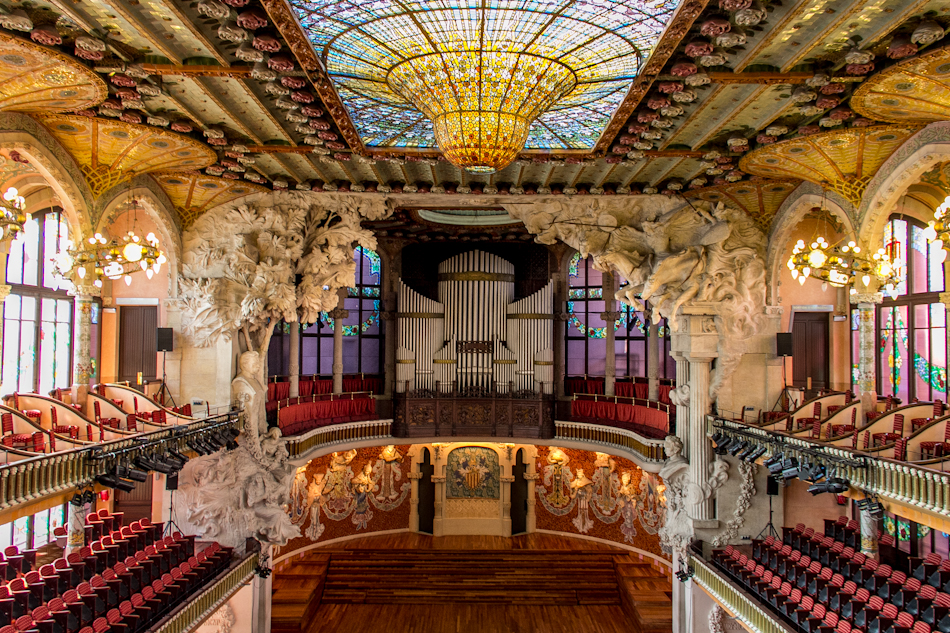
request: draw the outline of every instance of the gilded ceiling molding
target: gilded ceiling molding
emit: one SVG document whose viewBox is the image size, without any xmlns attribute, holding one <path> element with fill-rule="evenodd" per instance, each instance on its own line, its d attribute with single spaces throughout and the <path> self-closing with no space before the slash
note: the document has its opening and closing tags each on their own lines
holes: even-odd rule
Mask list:
<svg viewBox="0 0 950 633">
<path fill-rule="evenodd" d="M 68 56 L 53 49 L 19 38 L 0 33 L 0 111 L 15 111 L 31 113 L 55 113 L 80 110 L 96 106 L 108 97 L 108 88 L 104 81 L 92 70 Z"/>
<path fill-rule="evenodd" d="M 36 119 L 45 126 L 76 160 L 94 196 L 99 197 L 113 187 L 137 175 L 157 171 L 202 169 L 216 162 L 217 156 L 210 147 L 192 138 L 156 127 L 113 120 L 60 114 L 56 115 L 36 115 Z"/>
<path fill-rule="evenodd" d="M 942 48 L 903 61 L 885 69 L 871 77 L 857 88 L 850 102 L 851 109 L 863 116 L 880 121 L 925 123 L 950 119 L 950 48 Z"/>
<path fill-rule="evenodd" d="M 169 199 L 172 206 L 176 209 L 179 223 L 182 230 L 187 230 L 207 210 L 251 194 L 263 194 L 269 191 L 263 187 L 243 180 L 232 180 L 203 174 L 199 172 L 158 172 L 152 175 Z"/>
<path fill-rule="evenodd" d="M 872 239 L 880 237 L 888 217 L 908 188 L 918 182 L 921 176 L 937 164 L 950 159 L 950 122 L 942 121 L 929 124 L 908 140 L 886 160 L 868 184 L 864 198 L 858 212 L 859 235 L 864 239 Z"/>
<path fill-rule="evenodd" d="M 366 149 L 351 119 L 314 50 L 303 29 L 291 10 L 287 0 L 261 0 L 261 3 L 298 62 L 307 74 L 317 92 L 347 143 L 354 153 L 365 155 Z"/>
<path fill-rule="evenodd" d="M 591 154 L 601 154 L 607 151 L 615 138 L 643 99 L 683 39 L 689 32 L 693 24 L 706 7 L 710 0 L 686 0 L 677 9 L 666 28 L 663 35 L 657 44 L 619 107 L 615 112 L 594 148 Z"/>
<path fill-rule="evenodd" d="M 774 178 L 791 178 L 810 181 L 833 189 L 848 199 L 855 207 L 859 206 L 866 187 L 886 159 L 920 128 L 912 125 L 888 125 L 863 128 L 854 128 L 799 137 L 758 148 L 742 157 L 738 165 L 742 171 L 755 175 Z"/>
<path fill-rule="evenodd" d="M 70 221 L 72 231 L 76 233 L 89 230 L 93 224 L 95 208 L 92 193 L 78 164 L 65 148 L 51 135 L 47 129 L 28 116 L 17 113 L 0 113 L 0 148 L 19 151 L 29 159 L 32 166 L 40 172 L 58 195 Z"/>
</svg>

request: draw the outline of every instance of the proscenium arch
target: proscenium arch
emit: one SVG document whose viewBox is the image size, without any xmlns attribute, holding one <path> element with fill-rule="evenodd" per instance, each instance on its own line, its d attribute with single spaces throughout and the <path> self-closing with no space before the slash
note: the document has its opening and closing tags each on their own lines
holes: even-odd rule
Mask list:
<svg viewBox="0 0 950 633">
<path fill-rule="evenodd" d="M 134 178 L 130 187 L 111 192 L 112 197 L 107 200 L 103 198 L 102 212 L 94 231 L 108 235 L 110 226 L 116 217 L 130 210 L 129 201 L 134 199 L 138 204 L 138 208 L 155 224 L 159 239 L 159 246 L 166 256 L 169 279 L 168 298 L 175 298 L 179 295 L 177 283 L 180 272 L 182 247 L 181 235 L 176 220 L 177 216 L 171 203 L 158 186 L 148 186 L 154 182 L 149 175 Z"/>
<path fill-rule="evenodd" d="M 859 237 L 868 243 L 878 243 L 893 209 L 897 207 L 908 188 L 917 183 L 921 175 L 933 168 L 936 164 L 950 160 L 950 122 L 943 121 L 930 124 L 912 136 L 888 158 L 869 183 L 862 200 L 859 212 Z"/>
<path fill-rule="evenodd" d="M 853 207 L 837 193 L 822 190 L 821 186 L 808 182 L 803 182 L 786 199 L 780 207 L 774 219 L 767 252 L 768 288 L 767 305 L 777 305 L 776 299 L 779 295 L 779 279 L 781 271 L 785 264 L 784 255 L 792 234 L 807 212 L 816 206 L 823 206 L 841 221 L 846 233 L 856 232 L 851 216 L 848 211 Z"/>
</svg>

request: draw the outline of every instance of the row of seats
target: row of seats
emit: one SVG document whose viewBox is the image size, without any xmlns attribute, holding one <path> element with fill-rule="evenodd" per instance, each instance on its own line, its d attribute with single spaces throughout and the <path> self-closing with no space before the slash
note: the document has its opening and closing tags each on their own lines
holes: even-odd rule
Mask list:
<svg viewBox="0 0 950 633">
<path fill-rule="evenodd" d="M 939 558 L 918 559 L 911 564 L 911 576 L 855 551 L 859 534 L 855 523 L 842 517 L 826 526 L 826 534 L 817 533 L 800 525 L 791 530 L 786 528 L 783 541 L 772 537 L 753 543 L 751 558 L 732 546 L 714 553 L 714 560 L 719 567 L 776 610 L 786 621 L 805 632 L 842 633 L 857 631 L 868 633 L 929 633 L 933 631 L 950 632 L 950 562 L 941 568 Z"/>
<path fill-rule="evenodd" d="M 75 633 L 86 627 L 97 633 L 113 630 L 131 633 L 145 630 L 175 608 L 188 596 L 228 567 L 232 551 L 215 543 L 196 554 L 194 538 L 176 534 L 162 538 L 162 524 L 153 524 L 144 519 L 122 527 L 122 514 L 102 510 L 87 516 L 85 528 L 89 545 L 37 570 L 9 555 L 5 557 L 7 584 L 0 586 L 0 633 Z"/>
</svg>

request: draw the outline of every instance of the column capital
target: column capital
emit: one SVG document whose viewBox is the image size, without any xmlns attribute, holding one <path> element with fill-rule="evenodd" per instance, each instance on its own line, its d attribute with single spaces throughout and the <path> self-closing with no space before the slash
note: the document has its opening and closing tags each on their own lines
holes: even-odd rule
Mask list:
<svg viewBox="0 0 950 633">
<path fill-rule="evenodd" d="M 608 322 L 613 322 L 620 318 L 621 314 L 620 312 L 603 312 L 600 316 L 604 321 Z"/>
<path fill-rule="evenodd" d="M 423 473 L 419 472 L 409 472 L 407 475 L 408 479 L 413 480 L 419 480 L 423 477 Z"/>
<path fill-rule="evenodd" d="M 863 293 L 857 293 L 850 296 L 850 301 L 852 305 L 871 304 L 875 304 L 873 305 L 881 304 L 883 300 L 883 293 L 879 292 L 867 292 Z M 941 295 L 941 300 L 943 300 L 943 295 Z"/>
<path fill-rule="evenodd" d="M 5 299 L 11 293 L 12 287 L 8 285 L 4 284 L 0 284 L 0 303 L 2 303 Z"/>
<path fill-rule="evenodd" d="M 349 311 L 338 307 L 329 312 L 328 314 L 331 318 L 336 319 L 345 319 L 349 317 Z"/>
<path fill-rule="evenodd" d="M 939 300 L 943 303 L 949 307 L 950 307 L 950 292 L 944 292 L 939 294 Z"/>
<path fill-rule="evenodd" d="M 80 299 L 84 298 L 88 300 L 94 297 L 101 297 L 101 288 L 99 288 L 90 282 L 86 282 L 78 283 L 74 282 L 73 287 L 68 293 L 69 295 Z"/>
</svg>

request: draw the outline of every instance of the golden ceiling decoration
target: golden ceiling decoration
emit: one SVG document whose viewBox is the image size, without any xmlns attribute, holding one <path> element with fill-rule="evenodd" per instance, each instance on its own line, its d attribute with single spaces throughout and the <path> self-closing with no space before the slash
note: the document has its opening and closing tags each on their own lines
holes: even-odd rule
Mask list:
<svg viewBox="0 0 950 633">
<path fill-rule="evenodd" d="M 751 217 L 758 227 L 768 234 L 774 217 L 785 200 L 800 183 L 800 180 L 782 179 L 784 180 L 764 179 L 760 180 L 746 181 L 719 186 L 703 188 L 684 192 L 686 198 L 696 198 L 715 203 L 721 202 L 728 205 L 739 207 Z"/>
<path fill-rule="evenodd" d="M 912 125 L 886 125 L 827 132 L 792 139 L 759 148 L 745 155 L 739 162 L 740 169 L 750 174 L 772 178 L 790 178 L 809 181 L 834 190 L 850 201 L 855 207 L 859 206 L 865 188 L 870 180 L 888 157 L 919 128 Z"/>
<path fill-rule="evenodd" d="M 940 120 L 950 120 L 950 49 L 944 48 L 905 60 L 872 76 L 857 89 L 850 102 L 851 108 L 861 115 L 872 119 L 890 122 L 914 122 L 927 123 Z"/>
<path fill-rule="evenodd" d="M 251 194 L 268 192 L 267 188 L 241 180 L 233 180 L 205 175 L 195 172 L 161 172 L 153 175 L 172 202 L 178 211 L 183 229 L 189 228 L 200 215 L 211 208 Z"/>
<path fill-rule="evenodd" d="M 141 174 L 160 171 L 199 170 L 216 162 L 216 155 L 209 147 L 198 141 L 176 133 L 144 125 L 132 124 L 119 121 L 68 115 L 41 115 L 36 117 L 70 153 L 80 166 L 96 198 L 112 187 Z"/>
<path fill-rule="evenodd" d="M 15 111 L 31 113 L 53 113 L 85 109 L 99 104 L 108 97 L 107 85 L 95 72 L 63 54 L 35 43 L 0 33 L 0 111 Z"/>
</svg>

